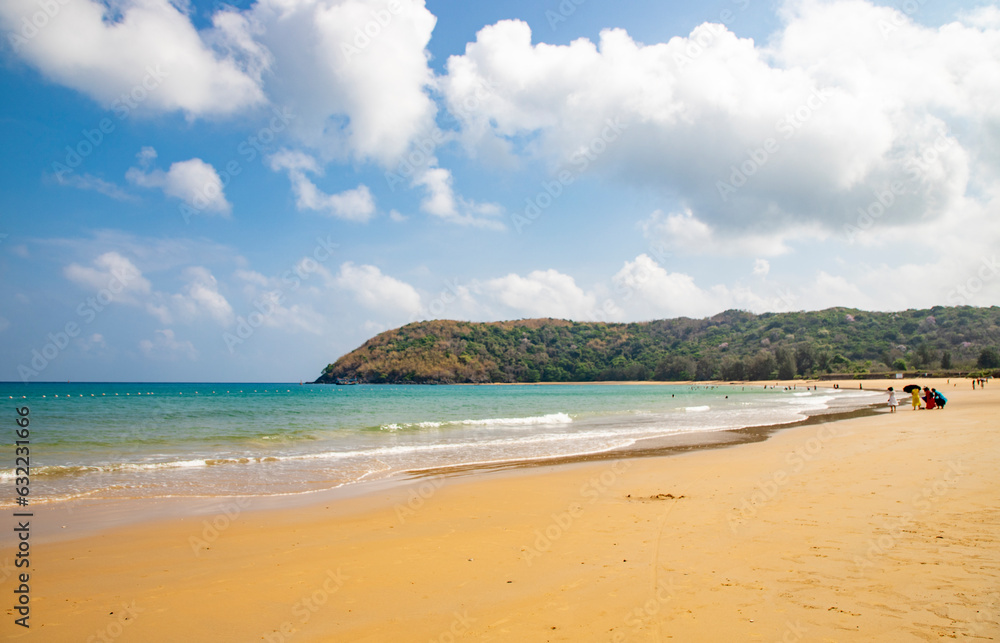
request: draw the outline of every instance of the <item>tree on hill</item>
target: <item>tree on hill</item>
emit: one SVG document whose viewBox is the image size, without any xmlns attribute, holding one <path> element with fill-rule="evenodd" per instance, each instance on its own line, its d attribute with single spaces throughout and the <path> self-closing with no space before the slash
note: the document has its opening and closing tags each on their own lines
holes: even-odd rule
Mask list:
<svg viewBox="0 0 1000 643">
<path fill-rule="evenodd" d="M 992 369 L 1000 368 L 1000 352 L 998 352 L 996 348 L 990 347 L 985 347 L 981 352 L 977 361 L 977 365 L 979 368 Z"/>
<path fill-rule="evenodd" d="M 413 323 L 377 335 L 325 368 L 318 382 L 355 378 L 367 383 L 427 383 L 548 382 L 618 380 L 757 379 L 815 377 L 829 373 L 860 374 L 900 370 L 915 365 L 928 369 L 937 362 L 949 369 L 1000 368 L 1000 355 L 994 347 L 1000 345 L 1000 307 L 976 308 L 966 306 L 885 313 L 839 308 L 809 312 L 755 314 L 732 310 L 701 320 L 682 318 L 636 323 L 570 322 L 551 318 L 482 323 L 436 320 Z"/>
</svg>

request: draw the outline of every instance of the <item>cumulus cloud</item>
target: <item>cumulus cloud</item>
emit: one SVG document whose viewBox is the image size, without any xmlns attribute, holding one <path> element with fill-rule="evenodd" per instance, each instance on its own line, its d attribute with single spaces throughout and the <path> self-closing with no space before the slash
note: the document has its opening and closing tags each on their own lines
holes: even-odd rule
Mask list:
<svg viewBox="0 0 1000 643">
<path fill-rule="evenodd" d="M 455 195 L 452 184 L 453 178 L 450 171 L 443 168 L 433 167 L 420 172 L 414 179 L 414 185 L 425 188 L 426 196 L 421 204 L 421 209 L 425 212 L 450 222 L 465 225 L 501 230 L 506 227 L 495 218 L 503 212 L 499 205 L 491 203 L 478 203 Z"/>
<path fill-rule="evenodd" d="M 638 223 L 645 237 L 661 248 L 680 254 L 694 254 L 728 256 L 738 255 L 751 256 L 761 254 L 771 256 L 785 254 L 791 250 L 788 242 L 793 239 L 811 236 L 830 236 L 814 228 L 801 227 L 770 234 L 759 234 L 741 229 L 714 228 L 698 219 L 691 209 L 667 214 L 659 210 L 655 211 L 646 219 Z"/>
<path fill-rule="evenodd" d="M 222 181 L 213 166 L 198 158 L 173 163 L 167 172 L 157 169 L 149 170 L 148 167 L 157 155 L 153 148 L 145 147 L 138 155 L 141 168 L 133 167 L 128 170 L 126 177 L 129 182 L 140 187 L 161 189 L 167 195 L 181 200 L 196 213 L 217 214 L 228 217 L 231 211 L 231 205 L 226 198 Z"/>
<path fill-rule="evenodd" d="M 152 293 L 152 286 L 130 259 L 113 250 L 100 255 L 88 266 L 72 263 L 64 267 L 64 275 L 73 282 L 89 290 L 106 293 L 105 297 L 125 303 L 137 303 L 140 298 Z"/>
<path fill-rule="evenodd" d="M 182 273 L 186 283 L 181 292 L 173 294 L 157 290 L 132 261 L 114 250 L 98 256 L 89 266 L 72 263 L 64 267 L 64 275 L 71 281 L 98 294 L 95 300 L 101 307 L 91 306 L 96 311 L 113 302 L 139 307 L 155 318 L 162 324 L 170 324 L 176 321 L 191 323 L 208 316 L 223 326 L 229 324 L 233 317 L 232 308 L 225 296 L 220 293 L 217 280 L 208 269 L 200 266 L 187 267 Z"/>
<path fill-rule="evenodd" d="M 443 218 L 456 217 L 457 213 L 455 198 L 452 189 L 452 176 L 448 170 L 440 168 L 431 168 L 421 173 L 416 183 L 425 187 L 427 191 L 427 196 L 421 204 L 422 209 L 429 213 Z"/>
<path fill-rule="evenodd" d="M 242 12 L 227 6 L 211 15 L 211 27 L 197 30 L 181 4 L 162 0 L 127 0 L 110 8 L 93 0 L 63 4 L 48 24 L 16 48 L 22 57 L 55 81 L 88 94 L 124 118 L 134 109 L 186 112 L 189 116 L 226 115 L 267 103 L 290 115 L 287 133 L 291 140 L 323 159 L 316 168 L 289 170 L 299 207 L 327 212 L 343 219 L 365 221 L 374 214 L 374 201 L 367 185 L 333 195 L 323 193 L 306 174 L 318 174 L 329 161 L 372 161 L 389 168 L 413 150 L 433 157 L 433 149 L 444 140 L 435 122 L 437 107 L 430 94 L 436 83 L 426 48 L 437 19 L 420 0 L 261 0 Z M 198 158 L 174 164 L 168 172 L 131 170 L 128 179 L 135 185 L 160 188 L 201 212 L 227 215 L 231 209 L 214 168 Z M 432 167 L 412 185 L 428 192 L 422 207 L 429 214 L 460 224 L 500 229 L 498 205 L 463 199 L 453 194 L 450 172 L 436 167 Z M 24 18 L 39 11 L 33 0 L 18 0 L 0 7 L 0 20 L 16 33 Z M 110 184 L 72 179 L 72 184 L 119 197 Z"/>
<path fill-rule="evenodd" d="M 388 4 L 383 0 L 262 0 L 245 13 L 248 28 L 257 30 L 253 39 L 269 51 L 274 59 L 266 79 L 266 89 L 275 104 L 286 106 L 297 116 L 291 130 L 303 144 L 322 151 L 325 157 L 352 158 L 390 164 L 406 153 L 414 140 L 434 130 L 435 104 L 426 91 L 433 83 L 426 47 L 437 19 L 428 11 L 423 0 L 402 0 Z"/>
<path fill-rule="evenodd" d="M 682 235 L 709 243 L 713 237 L 730 243 L 749 230 L 763 237 L 775 232 L 833 233 L 897 182 L 901 187 L 891 213 L 881 220 L 885 228 L 937 222 L 955 212 L 980 173 L 993 172 L 1000 162 L 989 136 L 966 136 L 964 132 L 995 132 L 1000 117 L 1000 35 L 987 11 L 939 28 L 921 27 L 900 11 L 858 0 L 831 2 L 789 1 L 782 15 L 785 23 L 766 48 L 736 36 L 722 25 L 702 24 L 687 36 L 649 45 L 636 42 L 623 29 L 604 30 L 596 43 L 581 38 L 565 46 L 533 42 L 529 25 L 511 19 L 483 28 L 463 55 L 450 57 L 440 86 L 450 111 L 460 120 L 467 144 L 478 148 L 499 142 L 513 155 L 544 160 L 555 170 L 579 165 L 619 180 L 663 190 L 682 201 L 694 214 L 673 220 Z M 973 168 L 970 159 L 991 156 L 983 168 Z M 474 98 L 478 109 L 465 111 L 461 105 Z M 785 250 L 779 238 L 769 254 Z"/>
<path fill-rule="evenodd" d="M 723 285 L 717 285 L 707 288 L 699 287 L 691 275 L 668 271 L 646 254 L 641 254 L 632 261 L 627 261 L 613 279 L 615 290 L 619 294 L 622 307 L 630 319 L 651 319 L 684 316 L 699 317 L 708 316 L 730 308 L 760 311 L 774 309 L 772 302 L 744 287 L 731 288 Z"/>
<path fill-rule="evenodd" d="M 232 307 L 228 300 L 220 291 L 218 281 L 209 270 L 201 266 L 192 266 L 181 271 L 186 283 L 179 293 L 156 291 L 144 300 L 144 310 L 164 325 L 176 322 L 194 324 L 205 318 L 212 319 L 221 326 L 227 326 L 233 322 L 234 314 Z"/>
<path fill-rule="evenodd" d="M 179 303 L 194 315 L 205 314 L 224 326 L 229 324 L 233 318 L 233 310 L 227 299 L 219 292 L 217 279 L 205 267 L 191 267 L 184 272 L 188 282 L 185 295 L 174 296 Z"/>
<path fill-rule="evenodd" d="M 421 299 L 419 293 L 409 284 L 382 273 L 378 267 L 371 265 L 355 265 L 352 261 L 342 264 L 336 278 L 336 285 L 353 293 L 357 301 L 369 308 L 391 314 L 395 313 L 416 314 L 421 311 Z"/>
<path fill-rule="evenodd" d="M 596 296 L 581 289 L 572 277 L 552 269 L 532 271 L 525 277 L 512 273 L 500 278 L 487 281 L 484 285 L 484 289 L 489 295 L 520 315 L 531 317 L 551 317 L 577 320 L 593 318 L 597 305 Z"/>
<path fill-rule="evenodd" d="M 39 13 L 40 5 L 32 0 L 11 0 L 0 3 L 0 23 L 11 35 L 13 49 L 20 57 L 51 80 L 84 93 L 103 105 L 125 115 L 136 109 L 159 111 L 182 111 L 193 116 L 233 113 L 262 102 L 265 98 L 247 58 L 252 52 L 241 51 L 239 56 L 232 54 L 240 47 L 222 29 L 217 33 L 200 33 L 185 13 L 168 0 L 127 0 L 110 4 L 89 0 L 55 3 L 57 9 L 41 28 L 32 28 L 32 16 Z M 226 53 L 213 48 L 206 40 L 229 41 L 230 52 Z"/>
<path fill-rule="evenodd" d="M 884 307 L 863 294 L 859 288 L 842 276 L 832 275 L 820 269 L 806 296 L 809 303 L 818 302 L 838 302 L 834 305 L 878 310 Z"/>
<path fill-rule="evenodd" d="M 40 6 L 32 0 L 11 0 L 0 5 L 0 24 L 11 34 L 15 53 L 53 81 L 82 92 L 123 117 L 138 109 L 153 112 L 181 111 L 191 117 L 230 115 L 270 103 L 294 113 L 290 131 L 301 144 L 322 152 L 324 158 L 371 160 L 387 165 L 399 159 L 417 139 L 435 131 L 436 105 L 427 92 L 435 83 L 426 48 L 437 20 L 420 0 L 262 0 L 241 11 L 227 6 L 211 15 L 211 27 L 198 30 L 182 4 L 168 0 L 125 0 L 108 5 L 94 0 L 63 2 L 40 30 L 29 25 Z"/>
<path fill-rule="evenodd" d="M 1000 29 L 1000 7 L 994 6 L 983 6 L 970 10 L 964 11 L 959 14 L 962 22 L 969 25 L 985 29 Z"/>
<path fill-rule="evenodd" d="M 332 195 L 327 194 L 320 190 L 306 174 L 323 174 L 319 164 L 313 157 L 298 151 L 283 150 L 269 158 L 270 168 L 275 171 L 286 171 L 291 182 L 298 209 L 317 211 L 341 219 L 366 223 L 375 213 L 375 201 L 368 187 L 362 183 L 356 188 Z"/>
</svg>

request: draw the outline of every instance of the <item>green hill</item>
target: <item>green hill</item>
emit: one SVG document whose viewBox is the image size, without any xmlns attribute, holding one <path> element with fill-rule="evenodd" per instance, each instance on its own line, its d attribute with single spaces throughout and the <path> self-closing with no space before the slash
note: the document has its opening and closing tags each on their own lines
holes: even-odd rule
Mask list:
<svg viewBox="0 0 1000 643">
<path fill-rule="evenodd" d="M 754 314 L 733 310 L 700 320 L 684 318 L 635 323 L 574 322 L 550 319 L 479 323 L 439 320 L 415 323 L 380 334 L 327 367 L 317 382 L 332 382 L 344 377 L 370 383 L 455 383 L 721 379 L 726 380 L 818 377 L 833 373 L 861 375 L 883 372 L 912 371 L 953 372 L 1000 368 L 1000 307 L 980 308 L 962 306 L 885 313 L 839 308 L 808 312 Z"/>
</svg>

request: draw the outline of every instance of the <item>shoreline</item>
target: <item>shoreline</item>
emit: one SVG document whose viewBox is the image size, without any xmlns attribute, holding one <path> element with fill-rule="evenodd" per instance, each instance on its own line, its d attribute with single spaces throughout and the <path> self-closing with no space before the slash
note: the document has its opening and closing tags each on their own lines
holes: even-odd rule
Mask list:
<svg viewBox="0 0 1000 643">
<path fill-rule="evenodd" d="M 32 629 L 15 640 L 63 641 L 119 632 L 123 641 L 215 640 L 222 624 L 232 640 L 297 641 L 359 640 L 622 641 L 676 640 L 924 640 L 942 637 L 1000 638 L 1000 516 L 995 507 L 995 490 L 1000 482 L 1000 438 L 993 427 L 1000 395 L 990 386 L 984 391 L 953 391 L 948 409 L 937 412 L 874 412 L 851 418 L 832 416 L 775 428 L 767 438 L 728 447 L 679 450 L 668 456 L 629 457 L 442 476 L 420 476 L 361 495 L 301 506 L 267 509 L 259 505 L 130 525 L 54 541 L 32 540 Z M 12 555 L 4 545 L 0 560 Z"/>
<path fill-rule="evenodd" d="M 400 470 L 384 478 L 350 482 L 337 487 L 281 494 L 98 498 L 77 498 L 37 504 L 32 508 L 47 515 L 53 528 L 58 523 L 58 532 L 52 529 L 38 540 L 54 542 L 97 534 L 124 527 L 211 515 L 221 506 L 226 505 L 266 512 L 293 507 L 304 510 L 320 504 L 367 497 L 409 485 L 412 481 L 438 477 L 449 479 L 507 471 L 517 471 L 633 458 L 668 457 L 688 452 L 737 446 L 765 440 L 782 430 L 874 414 L 877 404 L 870 404 L 845 410 L 834 408 L 804 410 L 802 419 L 786 422 L 755 425 L 737 428 L 687 432 L 651 438 L 641 438 L 632 445 L 587 453 L 472 463 Z M 717 387 L 741 386 L 741 383 L 681 382 L 682 385 Z M 14 542 L 13 535 L 0 532 L 0 548 Z M 596 385 L 642 385 L 648 382 L 609 382 Z M 778 381 L 769 386 L 791 386 L 792 382 Z M 653 384 L 677 384 L 661 382 Z"/>
<path fill-rule="evenodd" d="M 804 418 L 790 422 L 755 425 L 733 429 L 688 432 L 653 438 L 642 438 L 631 446 L 584 454 L 545 457 L 529 460 L 517 460 L 433 467 L 407 470 L 399 473 L 414 478 L 419 478 L 440 475 L 446 476 L 470 473 L 552 466 L 633 458 L 665 457 L 693 451 L 732 447 L 766 440 L 779 431 L 861 417 L 876 415 L 884 404 L 878 403 L 845 410 L 829 409 L 812 409 L 807 411 Z"/>
</svg>

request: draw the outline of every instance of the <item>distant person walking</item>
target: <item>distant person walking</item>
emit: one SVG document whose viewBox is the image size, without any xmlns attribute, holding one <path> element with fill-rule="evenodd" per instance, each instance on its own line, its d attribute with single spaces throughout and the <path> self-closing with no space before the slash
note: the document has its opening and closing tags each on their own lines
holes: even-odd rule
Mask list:
<svg viewBox="0 0 1000 643">
<path fill-rule="evenodd" d="M 889 395 L 887 403 L 891 413 L 895 413 L 897 409 L 898 404 L 893 387 L 889 387 L 888 390 Z"/>
<path fill-rule="evenodd" d="M 913 410 L 918 410 L 920 407 L 920 401 L 919 388 L 914 388 L 911 393 L 912 397 L 912 404 Z"/>
</svg>

